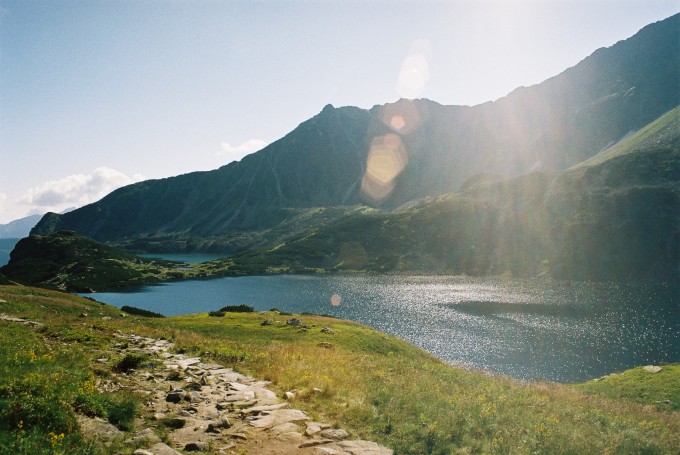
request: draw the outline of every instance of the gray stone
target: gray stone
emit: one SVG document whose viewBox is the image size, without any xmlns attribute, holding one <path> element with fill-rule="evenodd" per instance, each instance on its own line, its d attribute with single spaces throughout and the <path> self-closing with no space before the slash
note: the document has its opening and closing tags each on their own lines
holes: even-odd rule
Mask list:
<svg viewBox="0 0 680 455">
<path fill-rule="evenodd" d="M 231 428 L 231 424 L 229 420 L 225 417 L 224 417 L 215 422 L 209 423 L 208 428 L 207 427 L 206 432 L 213 433 L 219 433 L 221 429 L 226 429 Z"/>
<path fill-rule="evenodd" d="M 251 425 L 257 428 L 271 428 L 283 423 L 307 420 L 310 418 L 305 413 L 299 410 L 282 409 L 269 412 L 268 415 L 263 416 L 250 422 Z"/>
<path fill-rule="evenodd" d="M 143 449 L 138 449 L 133 452 L 133 455 L 155 455 L 151 452 Z"/>
<path fill-rule="evenodd" d="M 303 439 L 303 435 L 298 432 L 287 432 L 281 433 L 276 436 L 276 439 L 283 442 L 298 443 L 299 443 L 304 440 Z"/>
<path fill-rule="evenodd" d="M 347 439 L 349 436 L 348 432 L 343 429 L 327 429 L 321 431 L 321 436 L 325 438 L 337 440 Z"/>
<path fill-rule="evenodd" d="M 174 403 L 178 403 L 183 400 L 187 397 L 187 392 L 183 390 L 179 389 L 171 392 L 166 396 L 166 401 L 169 402 Z"/>
<path fill-rule="evenodd" d="M 286 321 L 286 325 L 293 326 L 297 327 L 302 325 L 302 323 L 300 319 L 296 318 L 292 318 Z"/>
<path fill-rule="evenodd" d="M 297 447 L 302 448 L 314 447 L 316 446 L 334 443 L 335 441 L 331 439 L 315 439 L 304 442 Z"/>
<path fill-rule="evenodd" d="M 126 445 L 139 445 L 143 443 L 149 444 L 153 444 L 161 442 L 161 439 L 154 433 L 152 429 L 148 428 L 139 432 L 133 437 L 124 441 Z"/>
<path fill-rule="evenodd" d="M 184 450 L 189 452 L 202 451 L 208 451 L 209 449 L 209 444 L 205 442 L 192 442 L 185 445 Z"/>
<path fill-rule="evenodd" d="M 350 441 L 342 441 L 337 443 L 344 451 L 354 455 L 393 455 L 393 451 L 374 442 L 359 440 L 352 440 Z"/>
<path fill-rule="evenodd" d="M 272 428 L 271 428 L 270 432 L 276 433 L 297 432 L 299 429 L 298 425 L 295 424 L 291 422 L 287 422 L 276 426 Z"/>
<path fill-rule="evenodd" d="M 151 447 L 150 450 L 154 455 L 182 455 L 181 453 L 173 449 L 167 445 L 163 443 L 158 443 Z"/>
<path fill-rule="evenodd" d="M 657 373 L 661 371 L 663 369 L 659 366 L 649 365 L 643 367 L 644 370 L 650 373 Z"/>
</svg>

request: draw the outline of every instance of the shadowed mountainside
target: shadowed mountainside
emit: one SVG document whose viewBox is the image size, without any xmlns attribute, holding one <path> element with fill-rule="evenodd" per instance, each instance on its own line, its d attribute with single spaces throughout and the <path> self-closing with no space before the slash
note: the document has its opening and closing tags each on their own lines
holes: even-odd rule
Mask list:
<svg viewBox="0 0 680 455">
<path fill-rule="evenodd" d="M 369 270 L 378 272 L 409 271 L 478 274 L 511 274 L 521 276 L 549 275 L 562 279 L 680 281 L 680 110 L 679 106 L 636 133 L 590 160 L 560 173 L 536 172 L 510 179 L 481 175 L 471 178 L 460 192 L 428 199 L 392 213 L 370 211 L 358 212 L 265 251 L 253 252 L 231 258 L 236 267 L 247 273 L 260 273 L 273 267 L 283 271 L 320 270 L 334 271 Z"/>
<path fill-rule="evenodd" d="M 121 242 L 173 238 L 227 236 L 274 227 L 291 215 L 289 209 L 361 204 L 392 209 L 411 200 L 458 191 L 466 180 L 482 171 L 510 177 L 534 170 L 561 170 L 577 164 L 680 104 L 680 43 L 677 37 L 680 30 L 680 14 L 646 27 L 632 37 L 609 48 L 600 49 L 574 67 L 536 86 L 518 89 L 502 99 L 476 106 L 443 106 L 429 100 L 400 101 L 366 110 L 353 107 L 334 108 L 330 105 L 283 138 L 243 160 L 209 172 L 198 172 L 160 180 L 145 181 L 115 191 L 100 201 L 64 215 L 47 214 L 31 233 L 42 234 L 68 229 L 99 240 Z"/>
</svg>

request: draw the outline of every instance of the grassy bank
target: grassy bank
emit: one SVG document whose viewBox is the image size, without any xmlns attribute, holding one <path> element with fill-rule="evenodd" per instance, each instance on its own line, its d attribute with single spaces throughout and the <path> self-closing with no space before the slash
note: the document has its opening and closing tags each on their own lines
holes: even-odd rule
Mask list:
<svg viewBox="0 0 680 455">
<path fill-rule="evenodd" d="M 680 374 L 679 366 L 666 367 L 657 374 L 614 384 L 608 380 L 576 386 L 541 383 L 524 383 L 478 371 L 469 371 L 452 367 L 402 341 L 351 322 L 318 316 L 297 315 L 304 327 L 284 324 L 291 316 L 275 313 L 226 313 L 219 318 L 202 314 L 160 319 L 121 315 L 120 311 L 92 301 L 60 293 L 14 286 L 0 286 L 0 312 L 45 324 L 38 327 L 0 320 L 0 452 L 30 453 L 95 453 L 96 448 L 81 444 L 75 418 L 75 410 L 107 418 L 122 428 L 129 427 L 135 412 L 135 395 L 98 393 L 94 385 L 111 372 L 94 360 L 101 357 L 116 358 L 113 334 L 116 330 L 172 339 L 186 353 L 206 355 L 219 362 L 270 381 L 278 392 L 294 391 L 294 406 L 308 411 L 313 418 L 340 424 L 356 437 L 374 440 L 395 449 L 395 453 L 675 453 L 680 445 L 680 415 L 677 411 L 676 385 Z M 132 452 L 131 448 L 120 446 L 116 450 Z M 635 370 L 620 377 L 641 373 Z"/>
</svg>

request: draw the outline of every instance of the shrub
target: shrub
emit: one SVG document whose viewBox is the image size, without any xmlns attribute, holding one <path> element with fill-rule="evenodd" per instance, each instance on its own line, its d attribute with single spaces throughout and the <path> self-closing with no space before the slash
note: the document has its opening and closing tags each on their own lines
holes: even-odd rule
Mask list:
<svg viewBox="0 0 680 455">
<path fill-rule="evenodd" d="M 137 368 L 149 358 L 146 355 L 130 353 L 128 353 L 120 360 L 113 366 L 113 371 L 121 373 L 126 373 L 133 369 Z"/>
<path fill-rule="evenodd" d="M 213 317 L 222 317 L 226 314 L 222 311 L 210 311 L 208 314 L 208 316 Z"/>
<path fill-rule="evenodd" d="M 144 317 L 157 318 L 164 318 L 165 316 L 159 313 L 154 312 L 134 307 L 125 305 L 120 309 L 124 312 L 130 314 Z"/>
<path fill-rule="evenodd" d="M 219 311 L 222 312 L 242 312 L 240 313 L 254 312 L 254 308 L 250 306 L 241 304 L 243 305 L 231 305 L 222 307 Z"/>
</svg>

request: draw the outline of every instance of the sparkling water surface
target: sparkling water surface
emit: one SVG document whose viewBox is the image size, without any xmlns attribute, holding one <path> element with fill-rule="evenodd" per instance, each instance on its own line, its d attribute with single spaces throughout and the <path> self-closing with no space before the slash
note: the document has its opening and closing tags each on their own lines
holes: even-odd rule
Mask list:
<svg viewBox="0 0 680 455">
<path fill-rule="evenodd" d="M 93 294 L 96 299 L 118 307 L 129 305 L 161 313 L 168 316 L 211 311 L 226 305 L 247 304 L 260 311 L 275 308 L 296 313 L 307 312 L 331 315 L 355 321 L 406 340 L 450 363 L 466 365 L 512 376 L 519 379 L 543 379 L 561 382 L 579 382 L 636 366 L 680 361 L 680 288 L 661 285 L 625 285 L 621 284 L 440 276 L 281 276 L 235 277 L 166 283 L 125 292 Z"/>
</svg>

